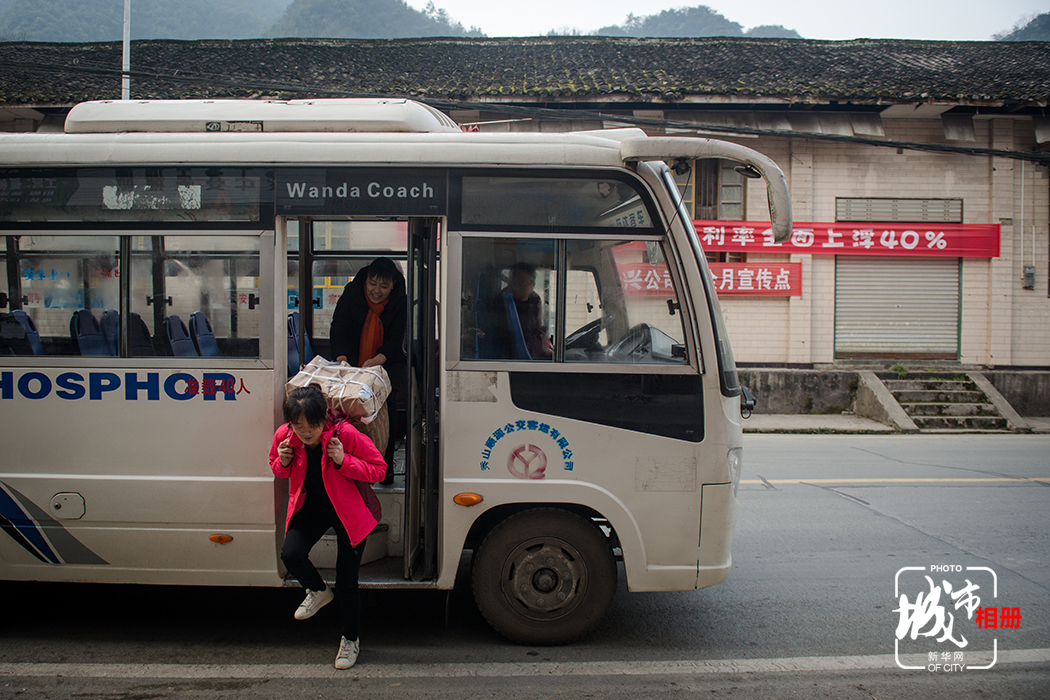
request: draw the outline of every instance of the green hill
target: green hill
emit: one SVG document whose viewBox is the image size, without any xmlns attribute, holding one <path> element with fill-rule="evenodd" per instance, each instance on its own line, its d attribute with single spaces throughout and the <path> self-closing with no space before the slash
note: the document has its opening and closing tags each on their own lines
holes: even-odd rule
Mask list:
<svg viewBox="0 0 1050 700">
<path fill-rule="evenodd" d="M 605 27 L 599 30 L 597 34 L 613 36 L 656 37 L 674 37 L 678 38 L 718 36 L 736 37 L 743 36 L 788 38 L 801 38 L 798 32 L 776 25 L 763 25 L 755 27 L 745 32 L 742 25 L 728 19 L 705 5 L 696 7 L 665 10 L 657 14 L 644 16 L 628 15 L 623 25 Z"/>
<path fill-rule="evenodd" d="M 439 36 L 480 36 L 481 32 L 475 29 L 468 30 L 430 3 L 423 12 L 413 9 L 401 0 L 294 0 L 277 23 L 266 32 L 266 36 L 279 37 L 397 38 Z"/>
<path fill-rule="evenodd" d="M 135 0 L 132 4 L 131 35 L 133 39 L 167 38 L 172 39 L 239 38 L 259 37 L 277 19 L 290 0 L 181 0 L 177 7 L 170 1 L 154 0 Z M 6 9 L 0 16 L 0 39 L 57 42 L 87 42 L 120 40 L 123 35 L 123 2 L 116 0 L 7 0 Z"/>
<path fill-rule="evenodd" d="M 1009 33 L 995 35 L 994 39 L 1009 41 L 1050 41 L 1050 13 L 1044 13 L 1028 19 L 1023 19 Z"/>
</svg>

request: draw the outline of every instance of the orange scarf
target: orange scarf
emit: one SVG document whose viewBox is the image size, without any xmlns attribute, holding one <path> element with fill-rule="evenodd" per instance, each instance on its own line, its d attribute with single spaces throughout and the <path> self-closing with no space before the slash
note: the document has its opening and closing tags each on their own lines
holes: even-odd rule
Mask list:
<svg viewBox="0 0 1050 700">
<path fill-rule="evenodd" d="M 359 351 L 358 365 L 361 366 L 365 362 L 375 357 L 379 348 L 383 342 L 383 327 L 380 317 L 390 297 L 377 305 L 366 297 L 369 310 L 362 328 Z"/>
</svg>

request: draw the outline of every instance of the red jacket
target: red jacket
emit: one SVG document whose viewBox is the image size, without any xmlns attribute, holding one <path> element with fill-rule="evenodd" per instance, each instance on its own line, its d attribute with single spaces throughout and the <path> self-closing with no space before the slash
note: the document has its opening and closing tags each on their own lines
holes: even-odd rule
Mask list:
<svg viewBox="0 0 1050 700">
<path fill-rule="evenodd" d="M 377 522 L 367 507 L 354 480 L 374 483 L 384 479 L 387 463 L 372 441 L 347 422 L 336 424 L 326 424 L 320 443 L 325 447 L 338 428 L 338 436 L 344 447 L 344 462 L 340 467 L 330 460 L 325 449 L 321 461 L 323 483 L 338 516 L 355 547 L 373 530 Z M 301 440 L 295 435 L 289 424 L 284 424 L 275 431 L 269 456 L 271 469 L 277 478 L 290 478 L 286 530 L 293 516 L 304 504 L 306 495 L 303 487 L 307 468 L 306 451 Z M 282 465 L 278 453 L 278 445 L 288 438 L 293 449 L 293 459 L 287 467 Z"/>
</svg>

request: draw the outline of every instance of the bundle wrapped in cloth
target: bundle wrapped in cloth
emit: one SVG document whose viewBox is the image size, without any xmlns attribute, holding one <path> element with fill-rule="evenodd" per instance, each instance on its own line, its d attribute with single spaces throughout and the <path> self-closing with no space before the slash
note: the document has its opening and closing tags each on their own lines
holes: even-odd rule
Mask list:
<svg viewBox="0 0 1050 700">
<path fill-rule="evenodd" d="M 386 371 L 380 366 L 365 368 L 354 367 L 345 362 L 334 362 L 317 355 L 286 383 L 286 395 L 296 388 L 317 385 L 326 399 L 329 417 L 335 422 L 346 420 L 372 440 L 381 454 L 385 452 L 389 438 L 389 418 L 385 402 L 390 393 L 390 381 Z M 366 505 L 377 521 L 382 521 L 381 505 L 370 484 L 355 480 Z"/>
<path fill-rule="evenodd" d="M 389 417 L 386 402 L 390 392 L 390 381 L 385 369 L 380 366 L 365 368 L 354 367 L 345 362 L 334 362 L 317 355 L 286 383 L 286 393 L 290 393 L 294 388 L 317 385 L 325 396 L 331 418 L 336 421 L 349 420 L 353 426 L 370 438 L 381 453 L 385 452 L 389 439 Z"/>
<path fill-rule="evenodd" d="M 345 362 L 329 361 L 320 356 L 316 356 L 286 383 L 286 394 L 296 388 L 317 385 L 325 396 L 329 408 L 338 414 L 342 414 L 356 423 L 367 425 L 376 420 L 390 393 L 390 379 L 382 366 L 364 368 L 354 367 Z"/>
</svg>

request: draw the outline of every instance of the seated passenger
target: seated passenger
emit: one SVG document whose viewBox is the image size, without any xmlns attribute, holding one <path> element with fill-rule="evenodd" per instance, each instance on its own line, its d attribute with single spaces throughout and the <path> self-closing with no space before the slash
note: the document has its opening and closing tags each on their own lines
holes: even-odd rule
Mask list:
<svg viewBox="0 0 1050 700">
<path fill-rule="evenodd" d="M 510 284 L 502 290 L 494 301 L 495 316 L 498 320 L 497 337 L 502 359 L 547 360 L 554 355 L 547 329 L 542 323 L 542 300 L 534 290 L 536 281 L 536 267 L 528 263 L 520 262 L 512 266 Z"/>
</svg>

